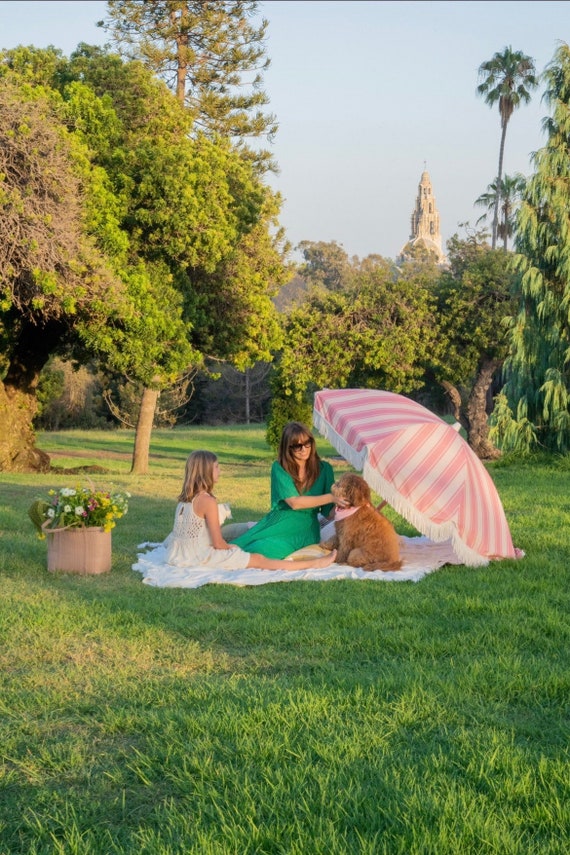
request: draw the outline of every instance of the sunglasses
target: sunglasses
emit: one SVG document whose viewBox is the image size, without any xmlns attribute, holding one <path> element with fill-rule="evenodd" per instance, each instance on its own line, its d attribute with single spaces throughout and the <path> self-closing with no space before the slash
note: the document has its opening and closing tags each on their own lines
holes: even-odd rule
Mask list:
<svg viewBox="0 0 570 855">
<path fill-rule="evenodd" d="M 303 443 L 294 443 L 289 446 L 290 450 L 294 452 L 299 452 L 304 449 L 308 449 L 312 447 L 312 440 L 309 440 Z"/>
</svg>

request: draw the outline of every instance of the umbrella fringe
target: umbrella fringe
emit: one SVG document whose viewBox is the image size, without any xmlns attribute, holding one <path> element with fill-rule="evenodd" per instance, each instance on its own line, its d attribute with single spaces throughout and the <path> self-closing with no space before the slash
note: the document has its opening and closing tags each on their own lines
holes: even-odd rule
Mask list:
<svg viewBox="0 0 570 855">
<path fill-rule="evenodd" d="M 461 561 L 468 566 L 485 566 L 489 565 L 489 559 L 470 548 L 462 541 L 455 525 L 451 522 L 436 524 L 403 499 L 397 492 L 394 487 L 369 465 L 367 459 L 362 468 L 363 476 L 371 488 L 379 495 L 388 502 L 393 509 L 419 530 L 425 536 L 435 542 L 450 541 L 454 552 Z"/>
<path fill-rule="evenodd" d="M 490 560 L 468 547 L 461 539 L 454 523 L 436 525 L 427 517 L 419 512 L 409 503 L 402 499 L 393 486 L 368 464 L 366 448 L 359 452 L 352 448 L 346 440 L 336 432 L 320 413 L 315 411 L 312 416 L 315 429 L 328 440 L 343 458 L 354 468 L 363 472 L 363 476 L 371 488 L 391 505 L 391 507 L 424 535 L 434 542 L 450 541 L 454 552 L 466 566 L 487 566 Z"/>
<path fill-rule="evenodd" d="M 359 452 L 350 446 L 345 439 L 336 432 L 316 410 L 313 414 L 313 420 L 315 429 L 331 443 L 331 444 L 346 461 L 356 469 L 362 470 L 366 457 L 366 450 Z"/>
</svg>

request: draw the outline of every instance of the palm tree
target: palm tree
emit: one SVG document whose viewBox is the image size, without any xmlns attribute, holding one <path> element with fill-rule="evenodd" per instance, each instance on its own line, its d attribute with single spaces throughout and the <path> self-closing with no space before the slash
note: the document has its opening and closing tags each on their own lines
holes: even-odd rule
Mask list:
<svg viewBox="0 0 570 855">
<path fill-rule="evenodd" d="M 501 217 L 497 227 L 497 236 L 503 240 L 504 251 L 508 249 L 508 239 L 513 236 L 515 224 L 515 214 L 526 185 L 526 178 L 517 172 L 513 177 L 505 174 L 499 185 L 499 193 L 497 193 L 497 180 L 488 185 L 487 192 L 483 193 L 476 199 L 474 204 L 486 208 L 487 212 L 477 219 L 476 224 L 478 225 L 487 219 L 488 214 L 495 209 L 498 198 Z"/>
<path fill-rule="evenodd" d="M 509 46 L 498 52 L 489 60 L 479 66 L 479 77 L 484 78 L 477 88 L 477 93 L 485 98 L 485 102 L 491 107 L 498 102 L 502 132 L 500 142 L 497 184 L 499 191 L 496 195 L 492 231 L 492 248 L 495 249 L 498 231 L 498 216 L 505 140 L 508 123 L 514 111 L 522 102 L 529 103 L 531 96 L 529 91 L 538 87 L 538 80 L 535 74 L 534 60 L 520 51 L 515 51 Z"/>
</svg>

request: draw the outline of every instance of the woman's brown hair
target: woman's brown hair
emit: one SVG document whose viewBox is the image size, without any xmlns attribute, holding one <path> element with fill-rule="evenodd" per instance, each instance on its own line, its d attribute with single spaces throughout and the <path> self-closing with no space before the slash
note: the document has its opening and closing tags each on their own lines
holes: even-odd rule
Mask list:
<svg viewBox="0 0 570 855">
<path fill-rule="evenodd" d="M 311 432 L 303 423 L 293 421 L 286 424 L 282 431 L 278 453 L 278 462 L 292 477 L 299 492 L 305 492 L 314 484 L 320 472 L 320 458 L 316 450 L 315 440 Z M 299 470 L 298 463 L 292 450 L 293 445 L 310 440 L 311 444 L 310 455 L 306 462 L 305 479 L 302 483 L 299 479 Z"/>
</svg>

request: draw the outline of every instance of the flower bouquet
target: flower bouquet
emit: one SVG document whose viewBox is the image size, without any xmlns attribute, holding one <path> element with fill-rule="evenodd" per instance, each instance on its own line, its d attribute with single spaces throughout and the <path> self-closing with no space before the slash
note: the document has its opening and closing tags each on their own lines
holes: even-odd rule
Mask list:
<svg viewBox="0 0 570 855">
<path fill-rule="evenodd" d="M 59 570 L 82 573 L 102 573 L 111 568 L 111 531 L 117 520 L 127 513 L 130 494 L 126 492 L 98 490 L 92 485 L 88 487 L 66 487 L 48 491 L 48 499 L 37 499 L 29 509 L 28 514 L 42 539 L 48 536 L 48 570 Z"/>
<path fill-rule="evenodd" d="M 29 515 L 42 538 L 46 531 L 73 527 L 99 527 L 109 532 L 116 524 L 116 520 L 128 513 L 128 501 L 131 495 L 127 492 L 107 491 L 79 486 L 75 488 L 64 487 L 57 490 L 48 491 L 49 500 L 37 499 L 29 509 Z"/>
</svg>

